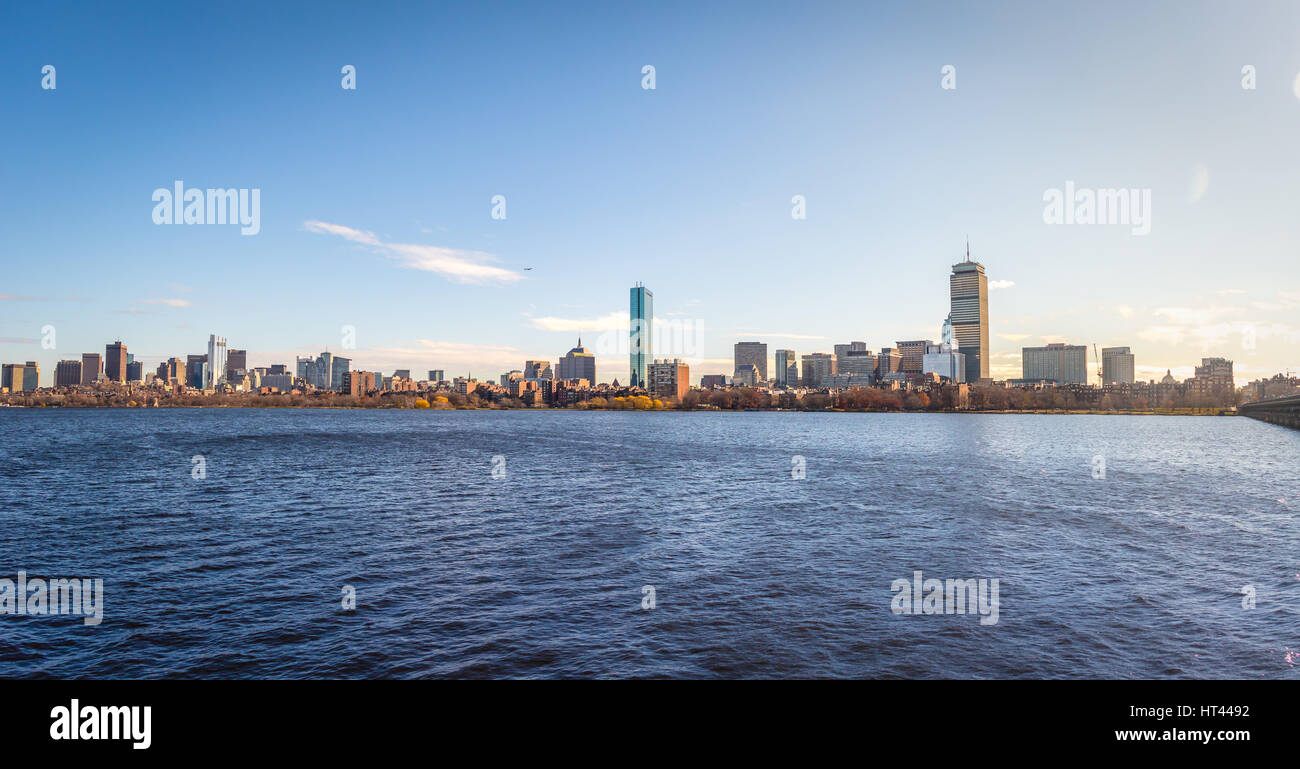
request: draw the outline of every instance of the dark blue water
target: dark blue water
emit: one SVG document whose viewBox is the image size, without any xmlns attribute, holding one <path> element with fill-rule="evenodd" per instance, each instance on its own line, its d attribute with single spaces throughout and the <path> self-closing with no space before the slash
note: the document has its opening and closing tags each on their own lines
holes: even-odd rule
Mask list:
<svg viewBox="0 0 1300 769">
<path fill-rule="evenodd" d="M 0 409 L 0 574 L 104 579 L 104 621 L 94 628 L 71 616 L 0 616 L 0 677 L 915 677 L 1296 678 L 1285 650 L 1300 650 L 1300 433 L 1242 418 L 882 414 Z M 927 577 L 999 579 L 999 621 L 983 626 L 974 615 L 896 615 L 890 583 L 917 570 Z M 806 457 L 807 480 L 791 479 L 793 455 Z M 356 610 L 341 608 L 342 586 L 356 588 Z M 642 609 L 642 586 L 655 587 L 656 608 Z M 196 455 L 206 457 L 206 480 L 191 478 Z M 1106 479 L 1093 478 L 1093 456 L 1105 456 Z M 1256 606 L 1243 609 L 1242 588 L 1255 588 Z M 491 475 L 497 454 L 505 457 L 503 479 Z"/>
</svg>

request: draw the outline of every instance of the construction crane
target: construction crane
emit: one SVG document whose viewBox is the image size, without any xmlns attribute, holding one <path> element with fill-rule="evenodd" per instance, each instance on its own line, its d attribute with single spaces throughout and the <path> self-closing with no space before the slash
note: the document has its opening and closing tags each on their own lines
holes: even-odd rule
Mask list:
<svg viewBox="0 0 1300 769">
<path fill-rule="evenodd" d="M 1098 382 L 1098 386 L 1104 386 L 1103 370 L 1102 365 L 1102 360 L 1097 350 L 1097 345 L 1093 342 L 1094 352 L 1094 356 L 1096 359 Z"/>
</svg>

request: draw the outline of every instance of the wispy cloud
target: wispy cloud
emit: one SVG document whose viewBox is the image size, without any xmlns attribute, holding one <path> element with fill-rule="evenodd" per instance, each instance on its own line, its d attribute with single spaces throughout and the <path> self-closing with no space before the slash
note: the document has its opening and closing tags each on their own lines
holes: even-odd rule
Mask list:
<svg viewBox="0 0 1300 769">
<path fill-rule="evenodd" d="M 1000 333 L 996 335 L 1003 339 L 1014 342 L 1019 342 L 1029 338 L 1032 335 L 1015 333 L 1011 334 Z"/>
<path fill-rule="evenodd" d="M 988 286 L 989 290 L 994 290 L 1007 289 L 1015 286 L 1015 282 L 1008 280 L 996 280 L 988 282 Z"/>
<path fill-rule="evenodd" d="M 496 259 L 493 255 L 483 252 L 417 244 L 399 243 L 384 241 L 372 232 L 354 229 L 350 227 L 312 220 L 304 222 L 304 228 L 310 232 L 333 235 L 373 249 L 397 261 L 404 267 L 436 273 L 463 283 L 506 283 L 522 280 L 524 276 L 517 272 L 485 263 Z"/>
<path fill-rule="evenodd" d="M 192 306 L 192 303 L 187 300 L 176 298 L 154 298 L 152 299 L 138 300 L 145 304 L 162 305 L 172 307 L 182 308 Z"/>
</svg>

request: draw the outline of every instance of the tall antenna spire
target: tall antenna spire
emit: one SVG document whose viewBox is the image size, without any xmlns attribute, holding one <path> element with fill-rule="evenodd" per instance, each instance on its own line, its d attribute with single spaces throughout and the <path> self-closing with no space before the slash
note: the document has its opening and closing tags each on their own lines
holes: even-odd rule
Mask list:
<svg viewBox="0 0 1300 769">
<path fill-rule="evenodd" d="M 966 261 L 969 262 L 971 261 L 970 254 L 969 242 L 969 238 L 967 234 L 966 241 Z"/>
</svg>

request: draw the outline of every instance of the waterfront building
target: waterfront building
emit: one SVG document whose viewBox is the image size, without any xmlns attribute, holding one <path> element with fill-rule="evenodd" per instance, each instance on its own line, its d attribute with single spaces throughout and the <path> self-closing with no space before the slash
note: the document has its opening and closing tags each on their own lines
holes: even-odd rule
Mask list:
<svg viewBox="0 0 1300 769">
<path fill-rule="evenodd" d="M 650 385 L 647 389 L 655 396 L 680 400 L 689 389 L 689 366 L 678 359 L 655 361 L 649 365 L 647 374 Z"/>
<path fill-rule="evenodd" d="M 837 366 L 835 358 L 832 354 L 822 353 L 813 353 L 802 356 L 802 371 L 801 382 L 802 386 L 813 388 L 820 387 L 823 377 L 837 373 Z"/>
<path fill-rule="evenodd" d="M 629 344 L 630 366 L 630 386 L 643 388 L 647 387 L 647 364 L 653 360 L 652 352 L 653 316 L 653 293 L 639 283 L 630 290 L 630 329 Z"/>
<path fill-rule="evenodd" d="M 358 371 L 347 370 L 343 374 L 341 391 L 353 396 L 362 396 L 381 388 L 382 375 L 378 372 Z"/>
<path fill-rule="evenodd" d="M 39 389 L 39 363 L 35 361 L 27 361 L 24 366 L 23 390 L 32 391 Z"/>
<path fill-rule="evenodd" d="M 446 370 L 434 369 L 428 371 L 428 380 L 435 383 L 444 381 L 446 380 L 445 371 Z"/>
<path fill-rule="evenodd" d="M 6 389 L 10 392 L 19 392 L 24 390 L 25 368 L 24 364 L 4 364 L 0 369 L 0 388 Z"/>
<path fill-rule="evenodd" d="M 922 374 L 934 374 L 953 383 L 963 383 L 965 379 L 965 364 L 963 356 L 953 350 L 951 343 L 929 344 L 923 357 Z"/>
<path fill-rule="evenodd" d="M 81 375 L 82 361 L 78 360 L 62 360 L 56 365 L 54 387 L 60 387 L 75 386 L 81 384 L 82 379 Z"/>
<path fill-rule="evenodd" d="M 758 381 L 763 383 L 767 382 L 767 343 L 755 342 L 737 342 L 734 346 L 734 371 L 738 371 L 749 365 L 753 365 L 757 371 Z"/>
<path fill-rule="evenodd" d="M 93 385 L 100 381 L 103 371 L 103 359 L 101 355 L 94 353 L 84 353 L 82 356 L 82 374 L 81 385 Z"/>
<path fill-rule="evenodd" d="M 1069 345 L 1062 343 L 1051 343 L 1044 347 L 1022 347 L 1022 379 L 1026 381 L 1049 382 L 1060 384 L 1087 384 L 1087 348 L 1083 345 Z"/>
<path fill-rule="evenodd" d="M 134 360 L 127 363 L 126 370 L 126 381 L 134 383 L 143 381 L 143 363 Z"/>
<path fill-rule="evenodd" d="M 1103 376 L 1103 385 L 1114 384 L 1135 384 L 1135 358 L 1128 347 L 1108 347 L 1101 350 Z"/>
<path fill-rule="evenodd" d="M 596 380 L 596 363 L 594 354 L 582 345 L 580 336 L 577 345 L 566 353 L 560 360 L 558 364 L 558 380 L 569 380 L 584 379 L 593 384 Z"/>
<path fill-rule="evenodd" d="M 207 363 L 203 384 L 203 390 L 214 390 L 226 381 L 227 343 L 225 338 L 215 335 L 210 335 L 208 340 Z"/>
<path fill-rule="evenodd" d="M 104 362 L 104 381 L 123 383 L 127 382 L 127 350 L 124 344 L 119 340 L 107 345 Z"/>
<path fill-rule="evenodd" d="M 719 374 L 702 375 L 700 385 L 702 389 L 725 388 L 728 384 L 728 376 Z"/>
<path fill-rule="evenodd" d="M 950 277 L 950 322 L 958 353 L 963 354 L 966 367 L 966 382 L 974 384 L 989 378 L 989 342 L 988 281 L 984 266 L 971 260 L 968 243 L 966 261 L 953 265 Z"/>
<path fill-rule="evenodd" d="M 1234 388 L 1233 367 L 1232 361 L 1219 357 L 1203 358 L 1201 365 L 1195 367 L 1194 378 L 1187 381 L 1189 394 L 1200 395 L 1209 395 L 1224 392 L 1232 392 Z"/>
</svg>

